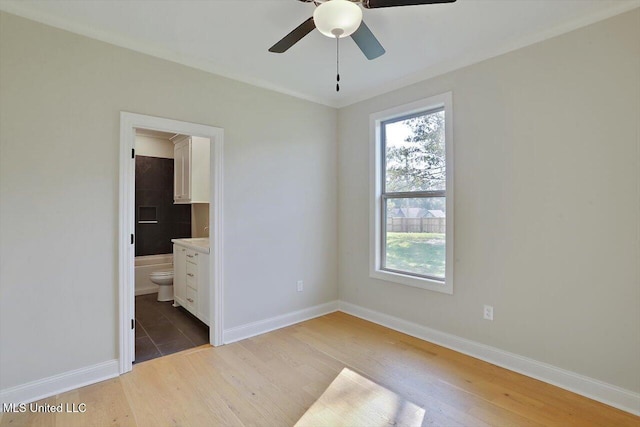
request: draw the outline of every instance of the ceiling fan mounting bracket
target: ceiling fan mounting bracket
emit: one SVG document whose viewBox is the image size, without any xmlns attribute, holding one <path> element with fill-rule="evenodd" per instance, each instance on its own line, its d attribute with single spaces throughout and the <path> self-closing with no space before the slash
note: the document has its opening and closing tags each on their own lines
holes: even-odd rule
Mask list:
<svg viewBox="0 0 640 427">
<path fill-rule="evenodd" d="M 298 0 L 298 1 L 306 3 L 314 3 L 316 6 L 320 4 L 325 3 L 331 0 Z M 368 4 L 368 0 L 347 0 L 353 3 L 361 3 L 366 9 L 366 4 Z"/>
</svg>

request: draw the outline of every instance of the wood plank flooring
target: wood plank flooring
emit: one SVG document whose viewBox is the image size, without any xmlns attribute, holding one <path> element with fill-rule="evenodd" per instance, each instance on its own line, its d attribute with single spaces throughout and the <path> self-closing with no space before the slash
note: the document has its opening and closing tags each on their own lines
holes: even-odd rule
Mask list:
<svg viewBox="0 0 640 427">
<path fill-rule="evenodd" d="M 85 387 L 38 402 L 53 404 L 86 404 L 87 411 L 81 414 L 5 413 L 0 420 L 0 426 L 43 426 L 52 427 L 95 426 L 331 426 L 542 426 L 640 426 L 640 418 L 581 396 L 441 347 L 339 312 L 229 345 L 216 348 L 204 346 L 135 365 L 133 371 L 118 378 Z"/>
</svg>

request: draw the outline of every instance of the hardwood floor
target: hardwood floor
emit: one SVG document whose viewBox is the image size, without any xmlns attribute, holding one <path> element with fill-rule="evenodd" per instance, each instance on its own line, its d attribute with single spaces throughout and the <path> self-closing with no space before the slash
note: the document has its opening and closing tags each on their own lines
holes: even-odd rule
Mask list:
<svg viewBox="0 0 640 427">
<path fill-rule="evenodd" d="M 578 395 L 444 348 L 338 312 L 243 341 L 217 348 L 205 346 L 135 365 L 132 372 L 114 379 L 68 392 L 39 402 L 53 404 L 86 404 L 87 411 L 81 414 L 5 413 L 0 420 L 0 426 L 290 426 L 385 426 L 389 425 L 424 426 L 640 426 L 640 418 Z"/>
</svg>

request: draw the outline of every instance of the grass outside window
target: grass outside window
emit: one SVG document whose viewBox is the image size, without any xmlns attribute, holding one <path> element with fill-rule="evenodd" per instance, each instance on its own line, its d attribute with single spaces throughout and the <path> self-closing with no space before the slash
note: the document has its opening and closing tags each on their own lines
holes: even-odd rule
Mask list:
<svg viewBox="0 0 640 427">
<path fill-rule="evenodd" d="M 419 233 L 387 232 L 386 257 L 386 267 L 393 270 L 402 271 L 410 271 L 417 274 L 424 275 L 445 277 L 445 257 L 446 239 L 444 233 Z"/>
</svg>

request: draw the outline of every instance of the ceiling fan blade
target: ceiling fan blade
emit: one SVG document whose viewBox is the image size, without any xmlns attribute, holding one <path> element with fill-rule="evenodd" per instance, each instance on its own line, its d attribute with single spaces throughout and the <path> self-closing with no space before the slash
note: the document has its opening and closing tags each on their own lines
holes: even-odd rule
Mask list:
<svg viewBox="0 0 640 427">
<path fill-rule="evenodd" d="M 407 6 L 416 5 L 432 4 L 445 3 L 452 3 L 457 0 L 363 0 L 362 3 L 363 7 L 369 9 L 389 7 Z"/>
<path fill-rule="evenodd" d="M 295 44 L 309 33 L 316 28 L 313 17 L 311 17 L 293 30 L 270 48 L 269 47 L 269 52 L 278 53 L 283 53 Z"/>
<path fill-rule="evenodd" d="M 359 27 L 351 36 L 351 37 L 366 57 L 370 60 L 374 59 L 384 54 L 385 50 L 366 24 L 362 21 Z"/>
</svg>

